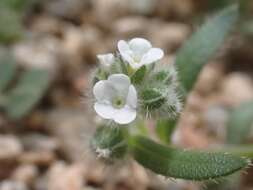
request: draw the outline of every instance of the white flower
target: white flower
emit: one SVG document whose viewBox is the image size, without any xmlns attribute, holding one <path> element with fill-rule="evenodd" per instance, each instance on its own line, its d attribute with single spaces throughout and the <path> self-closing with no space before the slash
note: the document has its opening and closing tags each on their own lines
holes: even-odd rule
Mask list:
<svg viewBox="0 0 253 190">
<path fill-rule="evenodd" d="M 145 39 L 141 38 L 135 38 L 127 42 L 121 39 L 118 43 L 118 49 L 120 53 L 124 60 L 128 62 L 132 68 L 137 69 L 143 65 L 147 65 L 155 62 L 161 59 L 164 55 L 164 53 L 162 49 L 158 48 L 152 48 L 152 46 L 150 42 Z"/>
<path fill-rule="evenodd" d="M 98 115 L 105 119 L 110 119 L 114 120 L 117 124 L 127 124 L 133 121 L 136 117 L 137 97 L 137 93 L 135 87 L 132 85 L 128 76 L 123 74 L 114 74 L 109 76 L 107 80 L 102 80 L 96 83 L 93 89 L 93 93 L 95 97 L 96 101 L 94 105 L 94 108 Z"/>
<path fill-rule="evenodd" d="M 109 54 L 101 54 L 97 55 L 97 57 L 99 61 L 104 68 L 107 68 L 111 66 L 115 60 L 115 58 L 113 54 L 111 53 L 107 53 Z"/>
</svg>

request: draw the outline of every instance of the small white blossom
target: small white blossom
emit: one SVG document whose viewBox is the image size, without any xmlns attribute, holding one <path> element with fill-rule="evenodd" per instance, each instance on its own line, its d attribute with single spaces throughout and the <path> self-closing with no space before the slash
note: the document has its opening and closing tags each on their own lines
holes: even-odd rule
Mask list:
<svg viewBox="0 0 253 190">
<path fill-rule="evenodd" d="M 111 53 L 107 53 L 109 54 L 101 54 L 97 55 L 97 57 L 99 61 L 104 68 L 107 68 L 111 66 L 115 60 L 115 58 L 113 54 Z"/>
<path fill-rule="evenodd" d="M 147 65 L 155 62 L 161 59 L 164 55 L 164 53 L 162 49 L 158 48 L 152 48 L 152 46 L 150 42 L 145 39 L 141 38 L 135 38 L 127 42 L 121 39 L 118 43 L 118 49 L 120 53 L 124 60 L 128 62 L 132 68 L 137 69 L 143 65 Z"/>
<path fill-rule="evenodd" d="M 136 117 L 137 97 L 137 93 L 135 87 L 131 84 L 130 79 L 127 75 L 121 74 L 114 74 L 109 76 L 107 80 L 102 80 L 96 83 L 93 89 L 93 93 L 95 97 L 96 101 L 94 105 L 94 108 L 98 115 L 105 119 L 110 119 L 114 121 L 119 124 L 127 124 L 133 121 Z"/>
</svg>

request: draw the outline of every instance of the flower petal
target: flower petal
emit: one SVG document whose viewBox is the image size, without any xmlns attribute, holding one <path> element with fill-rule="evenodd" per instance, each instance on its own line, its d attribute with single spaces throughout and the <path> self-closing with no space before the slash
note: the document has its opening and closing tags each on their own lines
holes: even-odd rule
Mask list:
<svg viewBox="0 0 253 190">
<path fill-rule="evenodd" d="M 134 52 L 133 53 L 138 55 L 141 56 L 140 58 L 152 48 L 152 47 L 151 43 L 147 40 L 142 38 L 135 38 L 129 41 L 129 45 L 130 49 Z"/>
<path fill-rule="evenodd" d="M 98 58 L 100 63 L 104 66 L 109 67 L 112 63 L 113 65 L 113 63 L 115 59 L 114 55 L 111 53 L 107 54 L 101 54 L 97 55 L 97 59 Z"/>
<path fill-rule="evenodd" d="M 161 59 L 164 55 L 164 53 L 162 49 L 158 48 L 153 48 L 149 50 L 143 57 L 141 61 L 141 64 L 150 64 Z"/>
<path fill-rule="evenodd" d="M 134 63 L 134 61 L 132 57 L 131 58 L 132 51 L 131 51 L 127 42 L 123 40 L 120 40 L 118 43 L 118 49 L 123 59 L 129 63 Z"/>
<path fill-rule="evenodd" d="M 114 87 L 107 81 L 105 80 L 100 80 L 102 81 L 98 81 L 93 88 L 93 93 L 97 101 L 101 101 L 106 102 L 104 101 L 110 102 L 113 97 L 113 96 L 116 92 Z"/>
<path fill-rule="evenodd" d="M 136 110 L 129 107 L 130 106 L 125 106 L 124 108 L 117 110 L 113 116 L 113 119 L 116 123 L 121 124 L 126 124 L 130 123 L 135 120 L 136 116 Z"/>
<path fill-rule="evenodd" d="M 97 102 L 94 104 L 94 108 L 97 114 L 103 118 L 106 119 L 112 119 L 114 117 L 116 109 L 112 107 L 112 106 L 108 104 L 105 104 Z"/>
<path fill-rule="evenodd" d="M 128 94 L 127 98 L 127 102 L 126 102 L 128 106 L 130 106 L 132 108 L 136 108 L 137 106 L 137 93 L 135 87 L 132 85 L 130 85 Z"/>
<path fill-rule="evenodd" d="M 120 40 L 117 45 L 118 46 L 118 50 L 121 52 L 125 52 L 130 51 L 130 50 L 129 46 L 127 42 L 123 40 Z"/>
<path fill-rule="evenodd" d="M 114 74 L 109 76 L 107 81 L 116 89 L 117 93 L 119 93 L 123 95 L 124 95 L 125 98 L 127 95 L 130 84 L 131 84 L 130 79 L 127 75 L 123 74 Z"/>
</svg>

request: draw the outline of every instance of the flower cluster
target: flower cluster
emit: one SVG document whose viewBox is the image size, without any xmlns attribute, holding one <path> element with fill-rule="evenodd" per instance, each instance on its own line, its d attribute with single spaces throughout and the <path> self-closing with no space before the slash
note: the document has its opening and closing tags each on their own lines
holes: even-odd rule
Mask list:
<svg viewBox="0 0 253 190">
<path fill-rule="evenodd" d="M 141 38 L 135 38 L 129 41 L 120 40 L 118 43 L 118 51 L 115 55 L 111 53 L 97 56 L 99 60 L 100 64 L 95 73 L 93 80 L 93 94 L 95 98 L 94 108 L 97 114 L 104 119 L 111 120 L 120 125 L 125 125 L 135 121 L 137 117 L 145 117 L 147 116 L 152 118 L 159 117 L 159 118 L 164 117 L 168 118 L 176 116 L 180 110 L 181 106 L 178 96 L 177 89 L 177 84 L 176 73 L 173 64 L 162 64 L 158 62 L 163 58 L 164 54 L 162 49 L 152 47 L 151 43 L 145 39 Z"/>
</svg>

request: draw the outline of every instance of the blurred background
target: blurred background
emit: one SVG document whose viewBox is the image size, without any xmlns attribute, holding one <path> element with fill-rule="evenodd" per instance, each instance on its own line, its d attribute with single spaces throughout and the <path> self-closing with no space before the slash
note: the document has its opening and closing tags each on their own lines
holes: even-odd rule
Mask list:
<svg viewBox="0 0 253 190">
<path fill-rule="evenodd" d="M 166 64 L 171 64 L 178 49 L 191 34 L 207 19 L 216 11 L 233 1 L 231 0 L 54 0 L 0 0 L 0 181 L 0 190 L 134 190 L 193 190 L 208 189 L 253 190 L 253 171 L 247 170 L 248 175 L 236 176 L 232 184 L 222 186 L 224 182 L 213 187 L 187 181 L 164 179 L 149 172 L 131 160 L 118 163 L 114 165 L 106 165 L 96 159 L 89 149 L 89 141 L 95 129 L 93 110 L 87 103 L 87 97 L 83 95 L 88 93 L 89 87 L 90 73 L 97 63 L 96 54 L 115 52 L 118 39 L 129 39 L 135 37 L 147 38 L 157 47 L 164 49 L 166 56 L 163 60 Z M 253 100 L 253 18 L 251 14 L 253 10 L 253 2 L 249 1 L 245 16 L 212 61 L 205 67 L 194 90 L 188 99 L 186 107 L 173 138 L 173 143 L 179 146 L 187 148 L 199 148 L 203 149 L 227 143 L 227 129 L 231 111 L 237 108 L 242 102 Z M 253 129 L 243 138 L 236 143 L 253 143 Z"/>
</svg>

